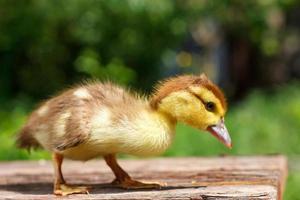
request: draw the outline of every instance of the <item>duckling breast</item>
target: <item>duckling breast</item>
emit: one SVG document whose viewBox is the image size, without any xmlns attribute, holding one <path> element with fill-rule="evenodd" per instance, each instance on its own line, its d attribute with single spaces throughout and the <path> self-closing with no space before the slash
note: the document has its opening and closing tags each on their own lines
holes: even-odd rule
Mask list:
<svg viewBox="0 0 300 200">
<path fill-rule="evenodd" d="M 171 123 L 168 119 L 161 115 L 147 110 L 143 110 L 137 114 L 136 118 L 132 120 L 125 121 L 121 124 L 127 125 L 123 127 L 126 131 L 122 134 L 121 141 L 119 148 L 121 153 L 123 153 L 141 156 L 149 156 L 158 155 L 162 153 L 169 147 L 173 140 L 175 129 L 175 124 Z"/>
</svg>

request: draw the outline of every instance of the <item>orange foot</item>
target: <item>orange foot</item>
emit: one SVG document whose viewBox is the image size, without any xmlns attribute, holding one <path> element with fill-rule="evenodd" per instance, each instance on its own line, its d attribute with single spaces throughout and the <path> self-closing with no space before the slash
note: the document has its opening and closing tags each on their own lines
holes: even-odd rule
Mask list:
<svg viewBox="0 0 300 200">
<path fill-rule="evenodd" d="M 56 195 L 65 196 L 73 194 L 89 194 L 89 192 L 88 192 L 90 188 L 91 187 L 79 186 L 70 186 L 65 184 L 61 184 L 58 188 L 54 190 L 54 194 Z"/>
<path fill-rule="evenodd" d="M 134 180 L 130 179 L 126 179 L 122 181 L 116 180 L 115 180 L 111 183 L 119 187 L 126 189 L 159 189 L 164 186 L 167 184 L 165 184 L 154 182 L 141 182 Z"/>
</svg>

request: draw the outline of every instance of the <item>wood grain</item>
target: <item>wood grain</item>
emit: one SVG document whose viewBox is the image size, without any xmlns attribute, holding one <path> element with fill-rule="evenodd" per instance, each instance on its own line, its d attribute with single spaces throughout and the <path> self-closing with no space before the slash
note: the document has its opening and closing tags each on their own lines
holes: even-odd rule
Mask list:
<svg viewBox="0 0 300 200">
<path fill-rule="evenodd" d="M 168 185 L 159 190 L 125 190 L 114 187 L 108 184 L 113 179 L 113 175 L 109 169 L 102 160 L 83 162 L 66 161 L 63 166 L 63 172 L 68 183 L 72 184 L 89 185 L 93 188 L 89 195 L 74 195 L 67 197 L 55 197 L 52 193 L 52 187 L 53 175 L 51 162 L 47 161 L 27 161 L 5 162 L 0 163 L 0 199 L 40 199 L 40 200 L 57 198 L 73 200 L 86 199 L 100 200 L 107 199 L 202 199 L 206 200 L 215 199 L 282 199 L 285 181 L 287 174 L 287 162 L 285 157 L 281 156 L 254 156 L 252 157 L 227 157 L 205 158 L 201 157 L 187 158 L 166 158 L 135 160 L 119 160 L 121 166 L 123 166 L 135 179 L 142 180 L 167 183 Z"/>
</svg>

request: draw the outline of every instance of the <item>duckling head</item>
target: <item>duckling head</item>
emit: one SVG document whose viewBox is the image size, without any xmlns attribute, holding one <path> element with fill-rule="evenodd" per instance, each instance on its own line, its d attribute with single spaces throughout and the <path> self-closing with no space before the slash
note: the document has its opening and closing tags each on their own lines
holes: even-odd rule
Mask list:
<svg viewBox="0 0 300 200">
<path fill-rule="evenodd" d="M 200 129 L 208 131 L 229 148 L 232 146 L 229 134 L 224 123 L 224 117 L 227 110 L 227 106 L 225 98 L 220 89 L 215 85 L 203 74 L 199 76 L 185 75 L 165 80 L 158 85 L 150 101 L 151 107 L 159 112 L 164 113 L 171 118 L 177 121 L 179 121 Z"/>
</svg>

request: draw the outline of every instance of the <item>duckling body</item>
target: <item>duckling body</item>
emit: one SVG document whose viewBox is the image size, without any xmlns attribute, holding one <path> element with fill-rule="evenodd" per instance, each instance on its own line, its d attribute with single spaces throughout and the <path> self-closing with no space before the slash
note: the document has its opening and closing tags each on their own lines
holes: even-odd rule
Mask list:
<svg viewBox="0 0 300 200">
<path fill-rule="evenodd" d="M 75 160 L 88 160 L 96 157 L 103 156 L 107 164 L 112 170 L 116 177 L 113 183 L 123 188 L 146 188 L 161 187 L 157 184 L 148 184 L 133 180 L 118 164 L 115 155 L 120 153 L 143 156 L 157 155 L 162 153 L 171 145 L 175 132 L 175 124 L 179 121 L 200 129 L 209 131 L 227 146 L 231 148 L 231 141 L 224 123 L 224 118 L 227 108 L 223 93 L 204 75 L 199 76 L 180 76 L 168 79 L 158 84 L 152 95 L 147 98 L 110 83 L 91 83 L 72 88 L 45 102 L 30 115 L 27 122 L 20 131 L 17 142 L 18 146 L 27 149 L 38 147 L 42 147 L 52 153 L 55 172 L 54 195 L 65 195 L 77 193 L 87 193 L 88 187 L 76 187 L 67 185 L 63 177 L 61 169 L 63 158 L 69 158 Z"/>
<path fill-rule="evenodd" d="M 168 148 L 172 141 L 174 133 L 175 123 L 164 114 L 153 111 L 146 99 L 131 93 L 122 88 L 110 83 L 94 83 L 72 89 L 42 104 L 31 116 L 26 128 L 42 147 L 50 151 L 57 151 L 65 157 L 76 160 L 88 160 L 97 157 L 109 154 L 122 153 L 143 156 L 157 155 L 162 153 Z"/>
<path fill-rule="evenodd" d="M 115 154 L 119 153 L 140 156 L 150 156 L 162 154 L 170 145 L 172 141 L 174 133 L 175 124 L 170 121 L 164 116 L 151 111 L 145 103 L 144 107 L 137 110 L 132 110 L 131 115 L 121 114 L 120 119 L 113 119 L 109 110 L 110 109 L 104 108 L 100 109 L 91 116 L 89 138 L 81 144 L 75 147 L 64 150 L 62 153 L 65 157 L 77 160 L 88 160 L 97 157 L 109 154 Z M 122 112 L 122 108 L 120 107 L 116 110 Z"/>
</svg>

